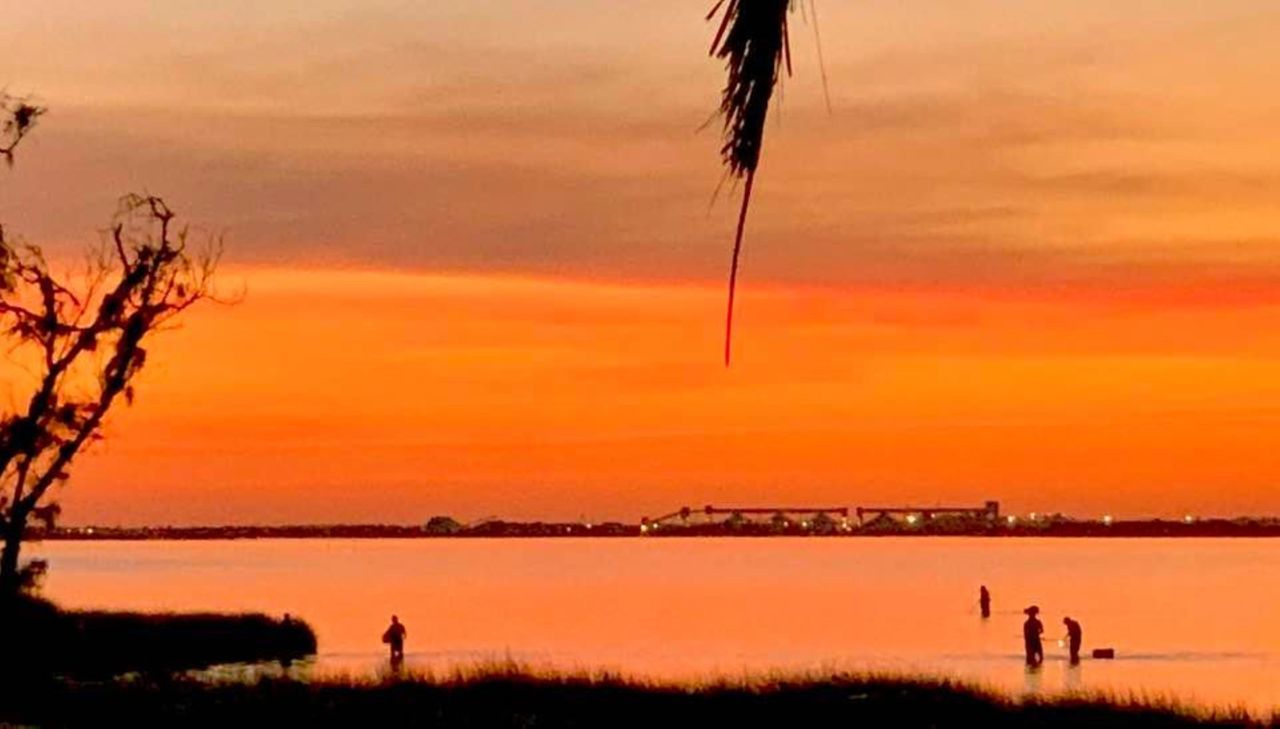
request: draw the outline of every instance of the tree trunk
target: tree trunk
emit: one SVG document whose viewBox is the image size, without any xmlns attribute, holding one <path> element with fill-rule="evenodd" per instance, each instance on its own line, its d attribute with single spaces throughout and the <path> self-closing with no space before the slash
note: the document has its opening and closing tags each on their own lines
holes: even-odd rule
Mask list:
<svg viewBox="0 0 1280 729">
<path fill-rule="evenodd" d="M 18 514 L 13 514 L 4 529 L 4 540 L 3 551 L 0 555 L 0 598 L 17 592 L 19 588 L 19 557 L 25 524 L 25 518 L 18 518 Z"/>
</svg>

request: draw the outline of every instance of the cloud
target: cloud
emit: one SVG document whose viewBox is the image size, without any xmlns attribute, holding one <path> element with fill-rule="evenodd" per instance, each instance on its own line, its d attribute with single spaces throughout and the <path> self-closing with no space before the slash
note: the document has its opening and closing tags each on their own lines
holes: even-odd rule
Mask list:
<svg viewBox="0 0 1280 729">
<path fill-rule="evenodd" d="M 538 13 L 525 9 L 360 9 L 332 2 L 294 26 L 273 14 L 240 24 L 217 9 L 190 38 L 158 37 L 154 19 L 120 25 L 125 38 L 154 38 L 112 57 L 119 75 L 77 80 L 90 55 L 60 58 L 65 76 L 51 84 L 53 112 L 6 184 L 0 214 L 31 238 L 65 250 L 91 239 L 123 191 L 145 189 L 167 195 L 185 215 L 210 230 L 226 230 L 233 262 L 544 274 L 619 280 L 720 280 L 734 213 L 731 195 L 708 207 L 720 174 L 715 128 L 695 132 L 714 107 L 719 64 L 703 60 L 705 28 L 678 13 L 628 20 L 576 9 L 571 23 L 537 39 L 509 32 Z M 1265 106 L 1233 91 L 1230 119 L 1177 85 L 1149 65 L 1172 51 L 1125 15 L 1115 27 L 1124 50 L 1084 32 L 1072 8 L 1054 6 L 1052 15 L 1064 30 L 1029 28 L 1048 19 L 1023 17 L 1004 38 L 960 33 L 973 19 L 932 20 L 914 31 L 937 42 L 872 37 L 887 8 L 862 17 L 836 12 L 824 34 L 843 39 L 830 50 L 834 111 L 826 113 L 811 65 L 790 81 L 769 135 L 746 247 L 748 279 L 754 283 L 1028 285 L 1065 281 L 1196 276 L 1198 265 L 1237 272 L 1247 263 L 1266 270 L 1265 242 L 1273 237 L 1268 192 L 1280 176 L 1280 150 L 1266 144 Z"/>
</svg>

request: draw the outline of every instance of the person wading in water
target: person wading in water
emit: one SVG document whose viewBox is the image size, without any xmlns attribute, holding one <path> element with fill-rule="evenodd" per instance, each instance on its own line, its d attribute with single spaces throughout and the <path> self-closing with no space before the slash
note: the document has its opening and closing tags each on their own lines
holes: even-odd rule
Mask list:
<svg viewBox="0 0 1280 729">
<path fill-rule="evenodd" d="M 407 631 L 396 615 L 392 615 L 390 625 L 382 635 L 382 641 L 389 645 L 390 655 L 390 659 L 393 664 L 397 664 L 403 661 L 404 655 L 404 642 L 407 635 Z"/>
<path fill-rule="evenodd" d="M 1063 622 L 1066 627 L 1068 635 L 1069 651 L 1069 659 L 1071 664 L 1076 666 L 1080 661 L 1080 651 L 1082 640 L 1082 629 L 1080 623 L 1069 617 L 1064 617 Z"/>
<path fill-rule="evenodd" d="M 981 617 L 985 619 L 990 617 L 991 597 L 986 585 L 981 585 L 980 590 L 979 604 Z"/>
<path fill-rule="evenodd" d="M 1039 612 L 1038 606 L 1033 605 L 1023 610 L 1028 617 L 1024 623 L 1023 630 L 1026 658 L 1026 662 L 1029 667 L 1037 667 L 1042 664 L 1044 657 L 1042 641 L 1043 625 L 1037 616 Z"/>
</svg>

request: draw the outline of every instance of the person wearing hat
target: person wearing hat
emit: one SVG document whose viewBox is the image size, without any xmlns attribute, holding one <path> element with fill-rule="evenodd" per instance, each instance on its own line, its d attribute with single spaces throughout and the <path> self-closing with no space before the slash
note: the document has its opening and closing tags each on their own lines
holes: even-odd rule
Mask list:
<svg viewBox="0 0 1280 729">
<path fill-rule="evenodd" d="M 1044 656 L 1042 641 L 1042 635 L 1044 631 L 1043 625 L 1037 616 L 1039 612 L 1038 606 L 1032 605 L 1023 611 L 1028 616 L 1023 627 L 1024 641 L 1027 665 L 1031 667 L 1039 666 L 1043 662 Z"/>
</svg>

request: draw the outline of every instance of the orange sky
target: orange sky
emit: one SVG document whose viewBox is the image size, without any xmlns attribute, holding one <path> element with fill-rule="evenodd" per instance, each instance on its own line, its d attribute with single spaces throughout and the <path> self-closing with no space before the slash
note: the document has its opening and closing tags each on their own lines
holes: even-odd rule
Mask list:
<svg viewBox="0 0 1280 729">
<path fill-rule="evenodd" d="M 123 191 L 159 192 L 200 229 L 226 232 L 228 288 L 247 287 L 243 304 L 200 311 L 158 345 L 137 406 L 113 420 L 109 443 L 81 462 L 66 497 L 67 520 L 80 523 L 416 521 L 438 512 L 464 516 L 632 518 L 689 503 L 1003 500 L 1017 510 L 1172 514 L 1280 511 L 1277 362 L 1280 112 L 1272 91 L 1280 8 L 1265 2 L 882 2 L 818 4 L 833 105 L 825 110 L 810 23 L 795 23 L 796 70 L 769 136 L 748 237 L 735 368 L 718 365 L 723 286 L 734 208 L 727 193 L 709 207 L 719 176 L 715 130 L 696 131 L 717 103 L 719 67 L 707 58 L 703 3 L 663 0 L 623 7 L 572 0 L 410 4 L 387 2 L 230 3 L 52 2 L 8 10 L 0 41 L 12 53 L 1 81 L 13 92 L 33 91 L 53 109 L 13 170 L 0 177 L 0 215 L 12 229 L 64 256 L 91 241 Z M 10 375 L 7 399 L 23 385 Z"/>
</svg>

